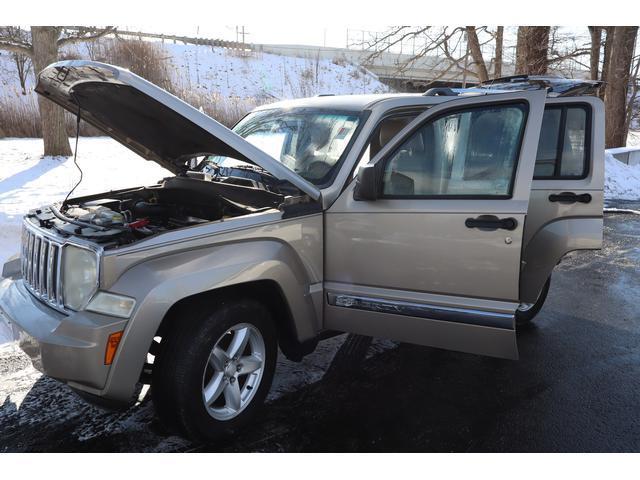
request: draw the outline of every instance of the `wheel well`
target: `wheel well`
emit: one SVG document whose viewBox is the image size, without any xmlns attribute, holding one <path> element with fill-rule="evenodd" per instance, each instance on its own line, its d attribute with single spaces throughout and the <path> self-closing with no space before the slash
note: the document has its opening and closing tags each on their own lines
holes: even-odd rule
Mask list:
<svg viewBox="0 0 640 480">
<path fill-rule="evenodd" d="M 258 281 L 243 283 L 199 293 L 182 299 L 172 305 L 165 315 L 155 336 L 163 337 L 175 326 L 174 320 L 186 309 L 192 309 L 196 305 L 204 305 L 221 298 L 251 298 L 259 301 L 268 308 L 276 327 L 279 346 L 285 356 L 289 359 L 296 361 L 301 360 L 303 356 L 311 352 L 315 347 L 317 340 L 301 342 L 298 339 L 294 320 L 285 297 L 280 287 L 275 281 L 267 280 L 258 280 Z"/>
</svg>

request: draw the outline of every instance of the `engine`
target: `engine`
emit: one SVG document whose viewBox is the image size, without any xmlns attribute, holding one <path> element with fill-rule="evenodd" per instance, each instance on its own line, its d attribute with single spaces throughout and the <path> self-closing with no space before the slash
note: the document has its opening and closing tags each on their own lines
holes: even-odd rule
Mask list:
<svg viewBox="0 0 640 480">
<path fill-rule="evenodd" d="M 240 216 L 277 207 L 282 201 L 282 195 L 253 188 L 208 181 L 199 178 L 173 177 L 163 180 L 160 184 L 149 187 L 144 187 L 72 199 L 64 205 L 53 205 L 30 212 L 27 216 L 42 228 L 51 230 L 64 237 L 76 236 L 101 244 L 104 249 L 128 244 L 167 231 Z"/>
</svg>

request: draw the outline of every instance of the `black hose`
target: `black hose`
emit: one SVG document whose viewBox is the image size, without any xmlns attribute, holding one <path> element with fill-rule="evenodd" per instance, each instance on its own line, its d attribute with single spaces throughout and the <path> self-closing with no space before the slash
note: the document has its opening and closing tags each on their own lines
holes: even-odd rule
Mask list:
<svg viewBox="0 0 640 480">
<path fill-rule="evenodd" d="M 78 181 L 72 189 L 68 193 L 62 203 L 62 207 L 66 206 L 67 201 L 72 192 L 77 188 L 82 181 L 83 177 L 83 172 L 78 163 L 77 162 L 77 155 L 78 147 L 79 133 L 81 118 L 81 110 L 80 105 L 74 95 L 75 100 L 78 105 L 77 122 L 76 135 L 75 142 L 74 159 L 74 163 L 80 173 L 80 177 Z"/>
</svg>

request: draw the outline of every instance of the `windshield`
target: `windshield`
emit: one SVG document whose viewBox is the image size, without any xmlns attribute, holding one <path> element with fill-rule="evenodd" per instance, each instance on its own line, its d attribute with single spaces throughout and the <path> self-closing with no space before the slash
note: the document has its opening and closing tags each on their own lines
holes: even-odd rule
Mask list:
<svg viewBox="0 0 640 480">
<path fill-rule="evenodd" d="M 344 153 L 360 122 L 360 115 L 350 113 L 301 109 L 272 109 L 250 113 L 233 128 L 234 132 L 264 151 L 311 183 L 319 186 L 327 184 L 332 178 Z M 213 163 L 221 167 L 232 167 L 245 163 L 228 157 L 220 156 L 212 156 L 207 159 L 207 163 Z"/>
</svg>

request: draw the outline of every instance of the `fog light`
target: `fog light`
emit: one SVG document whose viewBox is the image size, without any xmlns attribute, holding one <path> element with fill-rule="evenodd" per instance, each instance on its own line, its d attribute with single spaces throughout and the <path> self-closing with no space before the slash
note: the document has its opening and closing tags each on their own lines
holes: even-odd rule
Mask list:
<svg viewBox="0 0 640 480">
<path fill-rule="evenodd" d="M 135 300 L 132 298 L 105 292 L 98 292 L 91 300 L 87 306 L 86 310 L 107 315 L 123 318 L 129 318 L 135 306 Z"/>
<path fill-rule="evenodd" d="M 111 334 L 108 338 L 105 353 L 105 365 L 111 365 L 115 356 L 117 349 L 124 332 L 120 331 Z"/>
</svg>

